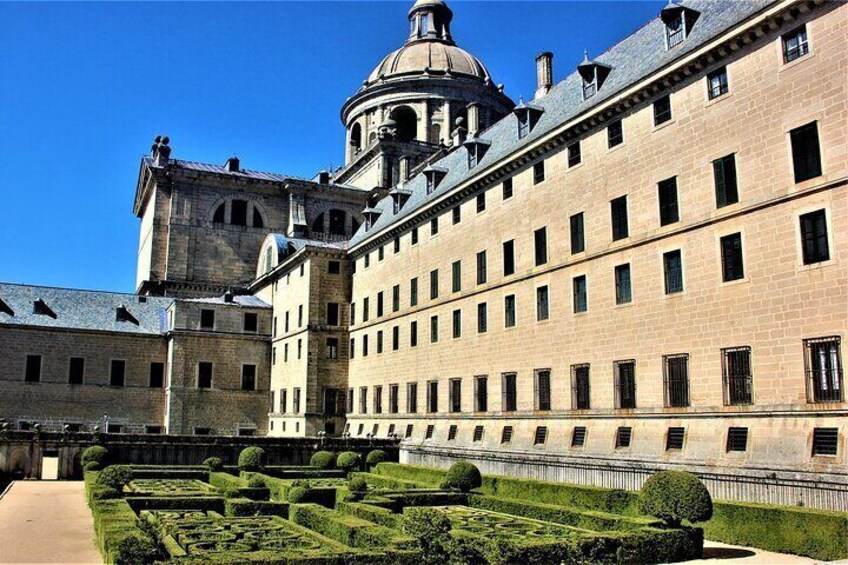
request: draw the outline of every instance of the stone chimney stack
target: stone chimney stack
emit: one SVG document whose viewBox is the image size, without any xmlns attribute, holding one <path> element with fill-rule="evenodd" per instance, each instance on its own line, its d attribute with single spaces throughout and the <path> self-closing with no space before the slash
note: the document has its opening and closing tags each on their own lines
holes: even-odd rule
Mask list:
<svg viewBox="0 0 848 565">
<path fill-rule="evenodd" d="M 399 158 L 399 182 L 403 183 L 409 179 L 410 165 L 411 159 L 409 155 L 404 155 Z"/>
<path fill-rule="evenodd" d="M 151 150 L 151 154 L 155 166 L 163 167 L 168 165 L 171 151 L 169 144 L 169 137 L 165 136 L 156 136 Z"/>
<path fill-rule="evenodd" d="M 227 161 L 225 166 L 226 166 L 227 171 L 232 172 L 240 172 L 240 159 L 236 156 L 231 156 Z"/>
<path fill-rule="evenodd" d="M 480 114 L 480 107 L 479 103 L 474 102 L 467 105 L 468 129 L 468 135 L 474 138 L 481 129 Z"/>
<path fill-rule="evenodd" d="M 549 92 L 553 85 L 553 75 L 552 64 L 553 54 L 550 52 L 543 52 L 537 56 L 536 60 L 537 68 L 537 88 L 535 94 L 535 98 L 540 98 Z"/>
</svg>

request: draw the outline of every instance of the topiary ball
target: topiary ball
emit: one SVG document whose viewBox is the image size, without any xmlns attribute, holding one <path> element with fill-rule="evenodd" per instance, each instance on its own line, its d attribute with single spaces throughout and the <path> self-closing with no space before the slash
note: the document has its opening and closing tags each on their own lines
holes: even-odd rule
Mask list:
<svg viewBox="0 0 848 565">
<path fill-rule="evenodd" d="M 96 445 L 84 449 L 80 462 L 83 468 L 89 470 L 97 470 L 103 467 L 108 457 L 109 451 L 104 447 Z"/>
<path fill-rule="evenodd" d="M 482 477 L 478 468 L 474 465 L 465 461 L 459 461 L 451 466 L 442 485 L 443 488 L 468 492 L 482 485 Z"/>
<path fill-rule="evenodd" d="M 692 473 L 681 471 L 661 471 L 648 478 L 640 491 L 639 508 L 641 512 L 661 519 L 671 526 L 679 526 L 682 521 L 699 522 L 708 520 L 712 517 L 713 506 L 711 497 L 705 485 Z"/>
<path fill-rule="evenodd" d="M 264 467 L 266 457 L 264 449 L 254 446 L 244 448 L 241 452 L 238 459 L 238 467 L 240 471 L 259 471 Z"/>
<path fill-rule="evenodd" d="M 248 480 L 248 488 L 264 488 L 267 486 L 263 478 L 257 475 L 252 475 Z"/>
<path fill-rule="evenodd" d="M 210 469 L 208 470 L 215 472 L 223 470 L 223 460 L 218 457 L 211 457 L 204 460 L 203 464 Z"/>
<path fill-rule="evenodd" d="M 349 482 L 348 488 L 352 493 L 359 494 L 363 494 L 367 492 L 368 488 L 368 483 L 363 477 L 359 476 L 354 476 Z"/>
<path fill-rule="evenodd" d="M 287 492 L 287 497 L 288 502 L 292 503 L 296 503 L 305 502 L 308 495 L 309 491 L 306 487 L 298 486 L 290 488 Z"/>
<path fill-rule="evenodd" d="M 335 464 L 336 457 L 334 453 L 327 451 L 320 451 L 311 456 L 310 465 L 319 469 L 332 469 Z"/>
<path fill-rule="evenodd" d="M 361 464 L 361 456 L 357 453 L 347 451 L 349 452 L 343 452 L 339 454 L 336 460 L 336 467 L 348 472 L 359 469 Z"/>
<path fill-rule="evenodd" d="M 387 454 L 382 450 L 373 450 L 369 452 L 366 458 L 366 464 L 371 467 L 388 460 Z"/>
<path fill-rule="evenodd" d="M 97 477 L 97 483 L 99 484 L 119 491 L 132 480 L 132 472 L 129 466 L 121 465 L 112 465 L 103 470 Z"/>
</svg>

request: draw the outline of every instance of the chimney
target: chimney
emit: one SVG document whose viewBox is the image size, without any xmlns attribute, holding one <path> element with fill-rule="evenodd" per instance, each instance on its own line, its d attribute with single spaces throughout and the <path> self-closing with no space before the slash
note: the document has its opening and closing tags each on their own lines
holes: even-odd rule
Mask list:
<svg viewBox="0 0 848 565">
<path fill-rule="evenodd" d="M 234 296 L 232 292 L 228 290 L 224 295 L 224 302 L 227 303 L 233 303 L 234 301 Z"/>
<path fill-rule="evenodd" d="M 330 182 L 330 174 L 327 170 L 323 170 L 318 173 L 317 178 L 317 182 L 320 184 L 329 184 Z"/>
<path fill-rule="evenodd" d="M 409 179 L 410 163 L 411 159 L 409 155 L 404 155 L 399 158 L 399 178 L 400 182 L 404 182 Z"/>
<path fill-rule="evenodd" d="M 154 161 L 154 165 L 162 167 L 168 165 L 171 151 L 169 144 L 169 137 L 165 136 L 156 136 L 151 153 Z"/>
<path fill-rule="evenodd" d="M 467 106 L 468 128 L 468 135 L 472 137 L 476 136 L 481 129 L 480 116 L 480 105 L 477 103 L 472 103 Z"/>
<path fill-rule="evenodd" d="M 544 52 L 536 57 L 537 69 L 537 88 L 535 94 L 536 100 L 549 92 L 553 84 L 552 81 L 552 64 L 553 54 L 550 52 Z"/>
<path fill-rule="evenodd" d="M 233 156 L 226 160 L 225 166 L 227 171 L 232 172 L 240 172 L 240 161 L 237 156 Z"/>
</svg>

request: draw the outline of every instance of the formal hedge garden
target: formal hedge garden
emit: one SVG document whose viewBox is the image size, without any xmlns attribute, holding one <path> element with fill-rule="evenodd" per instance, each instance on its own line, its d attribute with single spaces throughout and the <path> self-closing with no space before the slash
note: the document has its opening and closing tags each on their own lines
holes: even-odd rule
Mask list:
<svg viewBox="0 0 848 565">
<path fill-rule="evenodd" d="M 112 563 L 144 563 L 216 564 L 261 563 L 270 565 L 407 565 L 411 562 L 456 565 L 543 565 L 564 563 L 637 564 L 665 563 L 698 558 L 702 554 L 704 530 L 737 543 L 756 545 L 764 538 L 782 551 L 794 551 L 822 559 L 842 558 L 837 540 L 845 540 L 846 515 L 780 508 L 781 515 L 804 534 L 775 534 L 750 523 L 774 521 L 774 507 L 712 502 L 699 480 L 685 473 L 658 473 L 640 493 L 481 475 L 474 465 L 462 462 L 449 471 L 386 462 L 381 452 L 368 457 L 318 452 L 308 467 L 267 468 L 264 453 L 248 448 L 235 469 L 210 460 L 199 466 L 123 466 L 98 451 L 85 474 L 87 496 L 94 517 L 97 542 L 105 561 Z M 823 524 L 824 534 L 819 534 L 813 524 Z"/>
</svg>

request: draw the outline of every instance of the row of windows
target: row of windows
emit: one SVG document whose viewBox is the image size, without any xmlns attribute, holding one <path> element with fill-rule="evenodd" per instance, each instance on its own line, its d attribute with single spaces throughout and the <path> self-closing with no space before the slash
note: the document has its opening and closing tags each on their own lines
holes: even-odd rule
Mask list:
<svg viewBox="0 0 848 565">
<path fill-rule="evenodd" d="M 278 394 L 275 390 L 270 391 L 270 412 L 284 414 L 288 413 L 297 414 L 301 413 L 301 387 L 292 387 L 291 406 L 289 404 L 289 389 L 285 388 L 279 389 Z M 345 398 L 342 390 L 330 387 L 325 387 L 322 389 L 323 395 L 322 415 L 332 417 L 345 415 Z"/>
<path fill-rule="evenodd" d="M 325 358 L 331 360 L 337 360 L 339 357 L 339 339 L 335 337 L 327 337 L 325 340 Z M 296 359 L 301 360 L 303 353 L 303 339 L 298 339 L 296 343 Z M 288 364 L 289 358 L 289 344 L 286 342 L 283 346 L 283 362 Z M 276 366 L 277 360 L 277 345 L 272 348 L 272 366 Z"/>
<path fill-rule="evenodd" d="M 809 403 L 844 402 L 840 337 L 827 337 L 804 340 L 805 381 Z M 750 346 L 721 349 L 723 399 L 726 406 L 754 405 L 752 360 Z M 663 380 L 664 406 L 671 408 L 690 406 L 690 378 L 689 355 L 682 353 L 663 356 Z M 616 360 L 612 365 L 615 409 L 637 409 L 636 360 Z M 359 387 L 359 414 L 380 414 L 384 412 L 384 388 L 388 389 L 388 413 L 400 413 L 400 384 L 391 384 L 386 387 L 379 385 L 372 386 L 372 403 L 369 407 L 369 387 Z M 572 364 L 570 374 L 571 410 L 592 410 L 591 393 L 591 364 Z M 548 411 L 554 409 L 551 396 L 552 374 L 550 369 L 539 369 L 534 372 L 534 411 Z M 513 372 L 501 374 L 501 412 L 515 412 L 518 408 L 518 374 Z M 472 411 L 477 413 L 490 411 L 489 380 L 488 374 L 473 377 L 473 400 Z M 459 413 L 466 409 L 462 397 L 462 378 L 450 378 L 448 382 L 447 412 Z M 428 380 L 425 389 L 425 412 L 439 413 L 440 380 Z M 419 387 L 418 382 L 407 382 L 406 387 L 406 413 L 418 413 Z M 354 413 L 354 388 L 349 388 L 347 400 L 347 412 Z"/>
<path fill-rule="evenodd" d="M 200 314 L 199 329 L 212 331 L 216 329 L 216 311 L 212 309 L 201 309 Z M 258 313 L 246 312 L 243 315 L 243 324 L 242 328 L 245 333 L 258 333 Z"/>
</svg>

